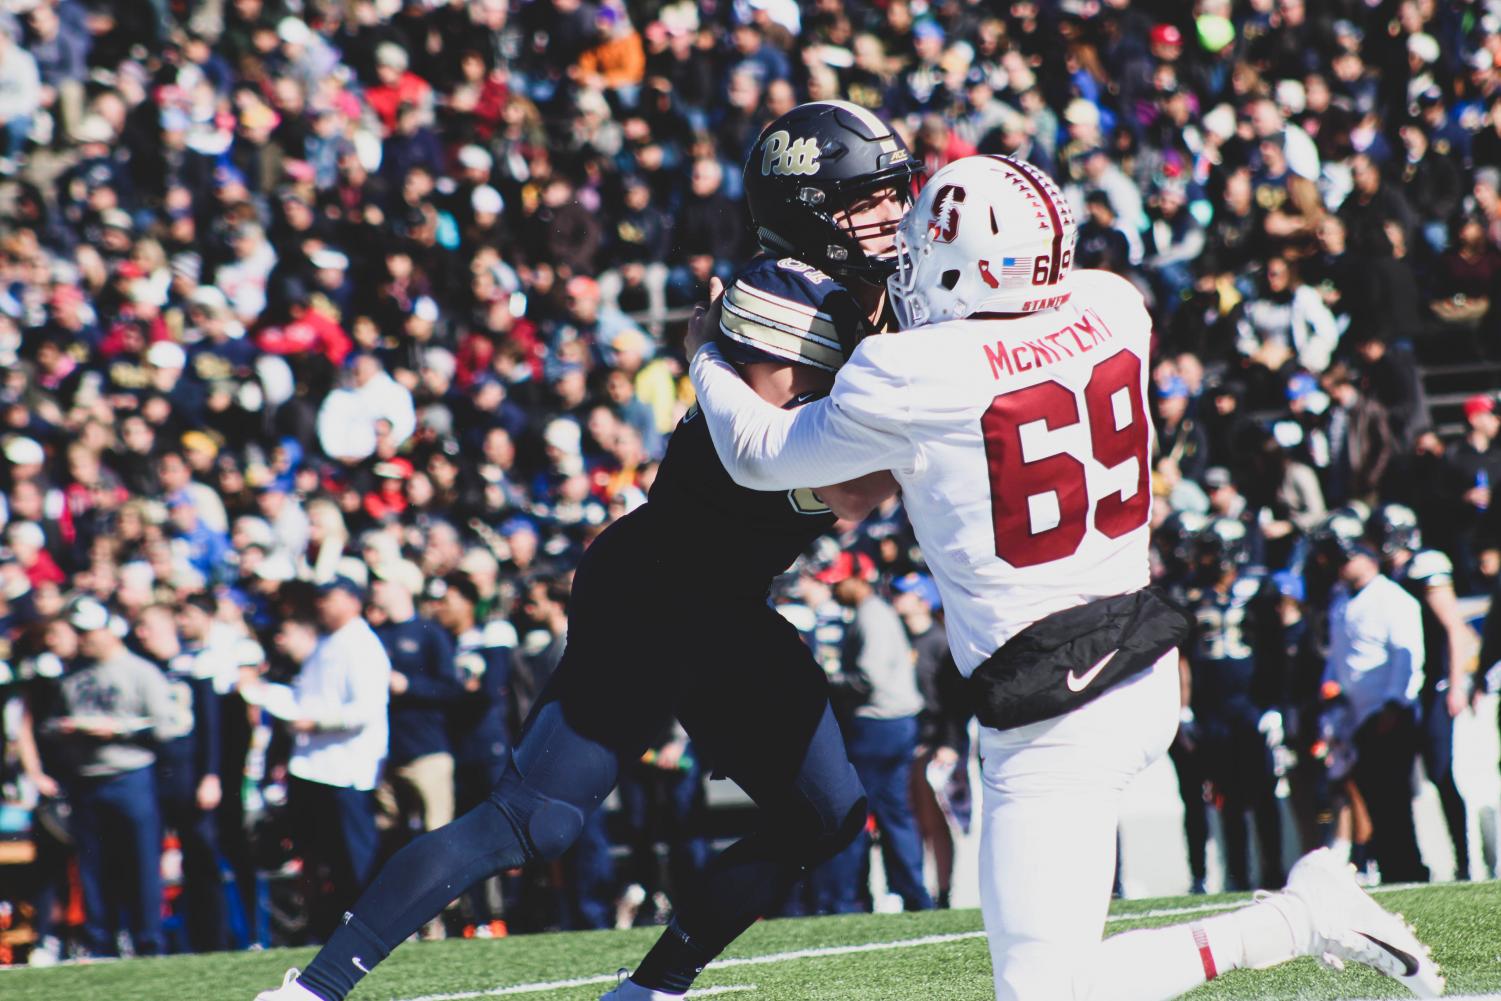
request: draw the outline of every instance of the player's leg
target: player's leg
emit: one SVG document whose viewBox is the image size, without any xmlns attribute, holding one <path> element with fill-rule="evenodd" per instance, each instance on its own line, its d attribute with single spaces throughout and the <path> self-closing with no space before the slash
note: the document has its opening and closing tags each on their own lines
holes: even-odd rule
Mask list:
<svg viewBox="0 0 1501 1001">
<path fill-rule="evenodd" d="M 1205 889 L 1207 844 L 1209 834 L 1207 808 L 1204 797 L 1206 776 L 1202 765 L 1204 752 L 1202 746 L 1192 744 L 1189 737 L 1181 730 L 1169 751 L 1177 774 L 1180 798 L 1184 808 L 1184 825 L 1191 879 L 1191 892 L 1203 893 Z"/>
<path fill-rule="evenodd" d="M 1455 879 L 1465 880 L 1469 878 L 1468 820 L 1465 803 L 1459 791 L 1453 769 L 1453 743 L 1454 719 L 1448 713 L 1446 693 L 1435 691 L 1425 698 L 1423 723 L 1422 758 L 1425 772 L 1437 789 L 1456 858 Z"/>
<path fill-rule="evenodd" d="M 389 860 L 297 982 L 324 1001 L 341 1001 L 365 974 L 472 885 L 504 869 L 516 867 L 534 859 L 556 859 L 574 842 L 586 819 L 613 787 L 617 760 L 615 751 L 581 735 L 568 723 L 560 702 L 551 702 L 540 708 L 501 780 L 489 798 L 452 823 L 414 839 Z"/>
<path fill-rule="evenodd" d="M 1243 763 L 1240 758 L 1245 743 L 1235 720 L 1221 718 L 1211 722 L 1206 720 L 1206 731 L 1212 731 L 1217 735 L 1208 745 L 1211 749 L 1212 773 L 1224 843 L 1225 861 L 1225 891 L 1243 892 L 1251 890 L 1249 870 L 1249 830 L 1246 816 L 1248 804 L 1245 792 Z"/>
<path fill-rule="evenodd" d="M 392 857 L 293 987 L 261 996 L 272 1001 L 314 998 L 341 1001 L 363 975 L 470 886 L 498 872 L 537 859 L 556 859 L 575 841 L 589 816 L 614 787 L 620 753 L 639 755 L 667 712 L 670 681 L 657 656 L 625 659 L 614 644 L 617 637 L 657 623 L 668 603 L 640 574 L 626 538 L 608 532 L 595 543 L 576 574 L 569 645 L 493 792 L 481 803 L 450 824 L 417 838 Z"/>
<path fill-rule="evenodd" d="M 1445 983 L 1428 950 L 1399 916 L 1385 911 L 1356 883 L 1352 868 L 1324 848 L 1306 855 L 1290 871 L 1287 887 L 1239 910 L 1175 926 L 1124 933 L 1105 940 L 1091 965 L 1095 973 L 1090 983 L 1080 985 L 1075 997 L 1092 1001 L 1167 1001 L 1231 969 L 1267 969 L 1306 955 L 1339 969 L 1348 961 L 1363 963 L 1402 983 L 1417 997 L 1439 997 Z"/>
<path fill-rule="evenodd" d="M 1104 940 L 1088 958 L 1067 967 L 1082 971 L 1072 986 L 1075 1001 L 1164 1001 L 1178 996 L 1230 969 L 1264 969 L 1307 955 L 1336 966 L 1348 961 L 1362 962 L 1399 981 L 1420 997 L 1438 997 L 1444 983 L 1426 948 L 1399 916 L 1386 912 L 1356 884 L 1351 869 L 1323 848 L 1304 857 L 1291 871 L 1285 891 L 1265 895 L 1248 907 L 1175 926 L 1130 932 Z M 1046 968 L 1036 969 L 1039 979 L 1009 997 L 1046 996 Z M 1100 720 L 1101 727 L 1115 726 L 1118 733 L 1132 732 L 1128 720 Z"/>
<path fill-rule="evenodd" d="M 1372 848 L 1384 882 L 1426 882 L 1429 878 L 1428 870 L 1421 860 L 1417 844 L 1410 783 L 1419 743 L 1419 732 L 1413 709 L 1386 710 L 1367 720 L 1356 733 L 1357 758 L 1352 774 L 1356 785 L 1367 806 L 1373 827 Z"/>
<path fill-rule="evenodd" d="M 937 795 L 927 779 L 927 769 L 934 756 L 929 750 L 911 764 L 909 772 L 909 796 L 923 843 L 932 850 L 934 855 L 938 894 L 934 906 L 946 909 L 949 905 L 951 882 L 954 860 L 954 842 L 948 819 L 938 802 Z"/>
<path fill-rule="evenodd" d="M 980 747 L 982 783 L 981 902 L 991 951 L 997 998 L 1003 1001 L 1044 997 L 1090 998 L 1113 877 L 1120 795 L 1133 778 L 1167 750 L 1178 723 L 1178 672 L 1175 652 L 1153 668 L 1064 717 L 1003 732 L 982 727 Z"/>
<path fill-rule="evenodd" d="M 866 818 L 866 802 L 827 700 L 825 677 L 793 628 L 765 605 L 754 602 L 732 614 L 693 616 L 698 626 L 689 642 L 717 636 L 723 656 L 715 663 L 696 662 L 684 679 L 678 715 L 703 759 L 719 773 L 734 779 L 762 809 L 760 829 L 712 859 L 698 887 L 683 898 L 672 922 L 628 982 L 610 997 L 624 999 L 682 995 L 712 958 L 759 918 L 775 911 L 802 873 L 838 852 L 861 830 Z M 725 636 L 735 636 L 732 649 L 723 642 Z"/>
<path fill-rule="evenodd" d="M 1250 734 L 1246 757 L 1250 794 L 1250 806 L 1257 833 L 1260 863 L 1258 887 L 1272 889 L 1281 887 L 1285 881 L 1283 850 L 1282 812 L 1277 796 L 1277 779 L 1272 751 L 1267 747 L 1261 733 Z"/>
</svg>

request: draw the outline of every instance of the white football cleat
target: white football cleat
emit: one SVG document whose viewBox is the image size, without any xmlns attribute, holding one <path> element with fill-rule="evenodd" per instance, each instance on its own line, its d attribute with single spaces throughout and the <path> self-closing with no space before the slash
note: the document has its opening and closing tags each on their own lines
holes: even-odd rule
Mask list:
<svg viewBox="0 0 1501 1001">
<path fill-rule="evenodd" d="M 1308 953 L 1333 969 L 1343 969 L 1346 960 L 1364 964 L 1404 985 L 1415 997 L 1436 998 L 1443 994 L 1445 981 L 1430 952 L 1400 915 L 1387 911 L 1357 884 L 1352 867 L 1338 859 L 1329 849 L 1318 849 L 1304 856 L 1293 866 L 1282 894 L 1269 894 L 1263 899 L 1272 904 L 1282 903 L 1278 897 L 1293 897 L 1305 906 L 1311 927 L 1304 945 Z"/>
<path fill-rule="evenodd" d="M 294 968 L 288 970 L 285 975 L 281 986 L 276 989 L 262 992 L 256 996 L 255 1001 L 324 1001 L 320 997 L 298 983 L 299 970 Z"/>
<path fill-rule="evenodd" d="M 627 970 L 621 969 L 618 975 L 620 979 L 617 986 L 602 996 L 598 1001 L 682 1001 L 684 995 L 663 993 L 640 986 L 626 977 Z"/>
</svg>

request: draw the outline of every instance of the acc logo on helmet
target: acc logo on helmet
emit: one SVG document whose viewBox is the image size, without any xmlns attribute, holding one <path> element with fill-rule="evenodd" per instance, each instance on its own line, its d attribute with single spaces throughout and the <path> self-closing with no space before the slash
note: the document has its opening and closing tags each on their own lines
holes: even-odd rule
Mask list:
<svg viewBox="0 0 1501 1001">
<path fill-rule="evenodd" d="M 820 153 L 816 139 L 809 137 L 793 140 L 787 130 L 778 130 L 768 136 L 764 145 L 761 169 L 763 176 L 774 174 L 778 176 L 798 175 L 809 176 L 817 174 L 820 168 L 819 157 Z"/>
</svg>

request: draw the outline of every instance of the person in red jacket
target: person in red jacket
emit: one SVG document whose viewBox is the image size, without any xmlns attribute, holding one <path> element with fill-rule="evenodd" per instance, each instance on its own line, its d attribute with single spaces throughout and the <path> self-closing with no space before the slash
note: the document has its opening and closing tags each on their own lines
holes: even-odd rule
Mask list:
<svg viewBox="0 0 1501 1001">
<path fill-rule="evenodd" d="M 256 342 L 260 349 L 273 354 L 292 355 L 312 353 L 321 354 L 336 367 L 341 366 L 353 347 L 353 342 L 339 323 L 309 305 L 305 296 L 295 297 L 289 306 L 289 319 L 284 325 L 264 327 L 256 336 Z"/>
<path fill-rule="evenodd" d="M 409 71 L 409 56 L 401 46 L 393 42 L 385 42 L 376 48 L 376 57 L 378 84 L 365 91 L 366 101 L 382 122 L 384 135 L 390 135 L 394 129 L 399 108 L 404 104 L 426 109 L 432 102 L 432 88 L 426 81 Z"/>
</svg>

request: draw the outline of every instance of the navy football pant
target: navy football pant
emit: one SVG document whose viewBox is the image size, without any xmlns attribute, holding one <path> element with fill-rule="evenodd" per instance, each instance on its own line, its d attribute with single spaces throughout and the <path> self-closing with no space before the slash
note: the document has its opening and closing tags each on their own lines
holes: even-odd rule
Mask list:
<svg viewBox="0 0 1501 1001">
<path fill-rule="evenodd" d="M 182 855 L 183 895 L 180 906 L 187 941 L 194 952 L 216 951 L 224 947 L 224 905 L 223 882 L 220 872 L 215 815 L 198 807 L 196 775 L 191 759 L 162 752 L 155 763 L 160 813 L 163 826 L 177 832 Z"/>
<path fill-rule="evenodd" d="M 1425 772 L 1437 789 L 1456 857 L 1456 879 L 1469 879 L 1468 821 L 1465 803 L 1459 791 L 1453 769 L 1453 736 L 1454 724 L 1447 707 L 1447 692 L 1432 690 L 1422 695 L 1422 729 L 1421 754 Z"/>
<path fill-rule="evenodd" d="M 614 785 L 620 757 L 638 758 L 674 714 L 693 739 L 695 751 L 716 773 L 734 779 L 762 810 L 760 829 L 713 859 L 700 885 L 682 899 L 669 935 L 705 963 L 760 917 L 773 912 L 802 872 L 835 854 L 858 834 L 866 817 L 866 801 L 828 704 L 825 677 L 795 630 L 760 598 L 684 592 L 672 574 L 654 572 L 657 552 L 640 519 L 627 519 L 604 533 L 588 550 L 575 576 L 567 649 L 523 732 L 508 769 L 488 799 L 451 824 L 415 839 L 392 858 L 301 977 L 301 984 L 329 1001 L 342 1001 L 360 977 L 468 887 L 500 870 L 563 854 Z"/>
</svg>

